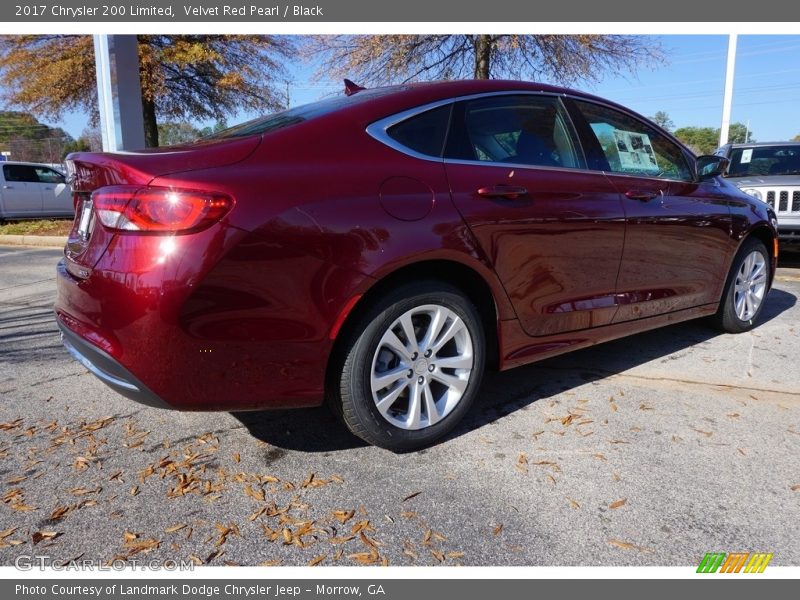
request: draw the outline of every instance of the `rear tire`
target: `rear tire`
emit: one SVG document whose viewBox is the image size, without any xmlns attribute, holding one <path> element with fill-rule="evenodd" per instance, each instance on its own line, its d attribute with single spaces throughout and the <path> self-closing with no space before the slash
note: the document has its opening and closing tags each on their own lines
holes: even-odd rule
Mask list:
<svg viewBox="0 0 800 600">
<path fill-rule="evenodd" d="M 711 320 L 717 328 L 729 333 L 739 333 L 748 331 L 755 326 L 763 308 L 769 288 L 770 272 L 770 257 L 764 244 L 756 238 L 749 238 L 741 246 L 733 262 L 718 311 Z"/>
<path fill-rule="evenodd" d="M 340 357 L 341 373 L 331 373 L 330 389 L 335 410 L 354 434 L 371 444 L 397 452 L 409 451 L 428 446 L 452 430 L 470 408 L 479 389 L 485 363 L 485 337 L 479 313 L 470 300 L 455 287 L 440 282 L 424 281 L 405 284 L 383 297 L 360 320 L 344 343 Z"/>
</svg>

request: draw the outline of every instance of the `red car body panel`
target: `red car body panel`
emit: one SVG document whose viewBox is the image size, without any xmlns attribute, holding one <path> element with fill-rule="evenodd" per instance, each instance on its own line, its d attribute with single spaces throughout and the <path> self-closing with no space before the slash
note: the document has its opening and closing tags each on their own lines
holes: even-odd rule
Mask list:
<svg viewBox="0 0 800 600">
<path fill-rule="evenodd" d="M 412 273 L 423 265 L 446 278 L 450 265 L 473 272 L 492 297 L 498 368 L 503 369 L 665 324 L 715 313 L 729 266 L 741 240 L 757 228 L 774 235 L 765 209 L 757 208 L 733 186 L 712 182 L 685 184 L 653 180 L 665 200 L 657 206 L 625 198 L 625 178 L 583 170 L 464 165 L 416 158 L 383 144 L 364 131 L 374 121 L 421 105 L 466 95 L 516 90 L 534 93 L 587 95 L 538 84 L 466 81 L 411 86 L 355 93 L 340 110 L 265 134 L 138 153 L 70 155 L 75 171 L 73 186 L 80 204 L 98 187 L 129 184 L 212 191 L 235 198 L 235 206 L 220 221 L 197 233 L 170 236 L 112 232 L 96 221 L 89 240 L 79 233 L 80 209 L 59 269 L 56 317 L 72 346 L 93 354 L 119 381 L 135 380 L 136 386 L 169 407 L 187 410 L 236 410 L 320 405 L 324 396 L 327 365 L 341 326 L 369 302 L 370 292 L 399 273 Z M 510 181 L 527 186 L 532 195 L 523 201 L 480 198 L 477 189 Z"/>
</svg>

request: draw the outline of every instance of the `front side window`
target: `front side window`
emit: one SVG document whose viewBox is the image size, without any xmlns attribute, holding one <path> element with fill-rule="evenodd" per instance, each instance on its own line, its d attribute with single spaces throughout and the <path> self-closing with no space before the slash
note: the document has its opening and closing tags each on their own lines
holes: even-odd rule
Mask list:
<svg viewBox="0 0 800 600">
<path fill-rule="evenodd" d="M 445 156 L 449 158 L 482 162 L 573 168 L 581 168 L 582 164 L 569 124 L 558 99 L 553 97 L 525 95 L 503 95 L 482 98 L 463 102 L 455 113 Z"/>
<path fill-rule="evenodd" d="M 575 101 L 575 105 L 588 124 L 596 143 L 606 160 L 610 172 L 628 175 L 691 181 L 693 177 L 681 148 L 653 128 L 630 116 L 607 107 L 581 101 Z"/>
<path fill-rule="evenodd" d="M 5 180 L 9 182 L 40 182 L 34 167 L 27 165 L 3 165 L 3 172 Z"/>
</svg>

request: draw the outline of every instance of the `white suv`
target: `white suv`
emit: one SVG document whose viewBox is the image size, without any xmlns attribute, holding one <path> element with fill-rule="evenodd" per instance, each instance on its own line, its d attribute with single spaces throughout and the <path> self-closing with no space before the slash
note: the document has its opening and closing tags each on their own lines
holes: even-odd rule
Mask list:
<svg viewBox="0 0 800 600">
<path fill-rule="evenodd" d="M 777 215 L 779 236 L 782 242 L 800 242 L 800 142 L 783 142 L 761 143 L 729 144 L 718 149 L 716 153 L 729 159 L 730 163 L 724 176 L 746 193 L 770 205 Z"/>
<path fill-rule="evenodd" d="M 44 164 L 15 162 L 0 162 L 0 219 L 22 219 L 46 217 L 74 216 L 74 207 L 70 188 L 63 173 Z"/>
</svg>

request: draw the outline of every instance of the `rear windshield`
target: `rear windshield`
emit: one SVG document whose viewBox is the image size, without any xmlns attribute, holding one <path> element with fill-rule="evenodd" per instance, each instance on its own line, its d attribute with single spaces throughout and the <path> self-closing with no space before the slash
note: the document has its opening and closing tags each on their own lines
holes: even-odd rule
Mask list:
<svg viewBox="0 0 800 600">
<path fill-rule="evenodd" d="M 736 148 L 732 150 L 730 158 L 731 162 L 728 171 L 728 176 L 733 177 L 760 176 L 800 175 L 800 145 L 776 145 L 774 146 L 756 146 L 749 148 Z"/>
<path fill-rule="evenodd" d="M 214 140 L 234 138 L 266 133 L 274 131 L 316 118 L 359 103 L 396 90 L 398 88 L 380 88 L 372 90 L 365 90 L 351 96 L 338 96 L 299 106 L 262 117 L 237 125 L 213 134 L 204 138 L 206 140 Z"/>
</svg>

